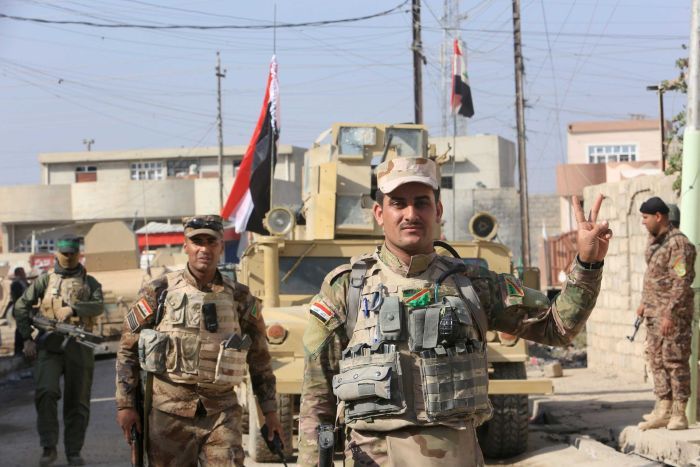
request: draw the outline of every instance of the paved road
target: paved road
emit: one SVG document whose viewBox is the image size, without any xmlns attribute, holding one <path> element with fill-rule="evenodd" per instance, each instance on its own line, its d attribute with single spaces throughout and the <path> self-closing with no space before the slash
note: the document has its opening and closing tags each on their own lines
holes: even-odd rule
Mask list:
<svg viewBox="0 0 700 467">
<path fill-rule="evenodd" d="M 35 427 L 36 417 L 33 401 L 34 388 L 30 370 L 23 370 L 0 383 L 0 467 L 20 467 L 37 465 L 41 452 Z M 91 403 L 91 417 L 83 454 L 88 466 L 129 467 L 130 450 L 115 422 L 114 387 L 115 376 L 113 357 L 96 361 Z M 63 449 L 59 442 L 59 458 L 55 466 L 62 467 L 67 465 Z M 246 459 L 246 466 L 264 465 L 271 467 L 282 464 L 256 464 Z M 59 420 L 61 413 L 59 400 Z M 244 446 L 248 437 L 244 436 Z"/>
<path fill-rule="evenodd" d="M 515 460 L 495 463 L 488 465 L 556 465 L 564 459 L 573 460 L 572 451 L 567 448 L 571 438 L 577 434 L 587 434 L 605 442 L 613 441 L 609 437 L 614 438 L 612 427 L 636 423 L 642 412 L 652 405 L 648 384 L 627 385 L 622 389 L 615 378 L 607 380 L 590 375 L 587 370 L 566 370 L 566 377 L 555 380 L 557 395 L 544 397 L 532 397 L 552 416 L 548 426 L 531 426 L 529 453 Z M 26 370 L 0 383 L 0 466 L 7 467 L 37 465 L 40 452 L 35 426 L 36 418 L 33 403 L 34 389 L 30 371 Z M 97 360 L 96 365 L 91 406 L 91 419 L 83 454 L 89 466 L 129 466 L 129 449 L 115 423 L 114 386 L 114 358 Z M 55 466 L 66 466 L 62 445 L 59 447 L 59 459 Z M 543 448 L 557 451 L 553 460 L 552 453 L 544 454 L 537 452 Z M 245 464 L 251 466 L 260 465 L 273 466 L 282 464 L 256 464 L 247 459 Z M 336 466 L 343 465 L 337 460 Z"/>
</svg>

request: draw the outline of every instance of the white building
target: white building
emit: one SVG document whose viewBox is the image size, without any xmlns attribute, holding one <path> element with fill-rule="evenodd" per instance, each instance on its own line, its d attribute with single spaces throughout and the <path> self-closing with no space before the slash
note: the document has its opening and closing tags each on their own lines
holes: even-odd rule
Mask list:
<svg viewBox="0 0 700 467">
<path fill-rule="evenodd" d="M 42 184 L 0 187 L 0 217 L 3 252 L 31 251 L 33 237 L 35 251 L 52 251 L 55 239 L 67 232 L 84 234 L 95 221 L 112 220 L 124 220 L 141 227 L 145 221 L 180 222 L 183 216 L 219 213 L 218 162 L 218 147 L 203 148 L 178 148 L 114 151 L 93 151 L 39 154 Z M 279 145 L 275 175 L 274 203 L 298 206 L 301 202 L 299 188 L 304 149 L 288 145 Z M 237 168 L 245 151 L 246 146 L 228 146 L 224 148 L 223 169 L 224 200 L 230 191 Z"/>
</svg>

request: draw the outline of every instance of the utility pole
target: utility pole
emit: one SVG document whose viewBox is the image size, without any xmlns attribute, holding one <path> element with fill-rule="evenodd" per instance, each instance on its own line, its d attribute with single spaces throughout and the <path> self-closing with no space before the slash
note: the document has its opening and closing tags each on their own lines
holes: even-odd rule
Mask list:
<svg viewBox="0 0 700 467">
<path fill-rule="evenodd" d="M 653 91 L 657 92 L 659 101 L 659 120 L 660 128 L 661 148 L 662 168 L 662 172 L 665 172 L 666 166 L 666 148 L 665 139 L 664 104 L 663 95 L 666 89 L 664 87 L 662 83 L 657 85 L 652 85 L 645 87 L 649 91 Z"/>
<path fill-rule="evenodd" d="M 217 79 L 217 115 L 218 137 L 218 143 L 219 149 L 217 161 L 218 162 L 219 206 L 219 213 L 222 209 L 224 200 L 223 179 L 223 139 L 222 116 L 221 84 L 221 79 L 226 77 L 226 70 L 221 71 L 220 56 L 220 52 L 217 50 L 217 65 L 215 70 Z"/>
<path fill-rule="evenodd" d="M 422 65 L 425 60 L 422 50 L 421 33 L 420 4 L 420 0 L 412 0 L 412 19 L 413 41 L 412 45 L 413 55 L 414 83 L 414 119 L 416 124 L 423 124 L 422 89 Z"/>
<path fill-rule="evenodd" d="M 523 93 L 523 80 L 524 66 L 521 45 L 520 0 L 512 0 L 513 16 L 514 48 L 516 107 L 517 137 L 519 178 L 521 225 L 521 252 L 523 267 L 530 267 L 530 262 L 529 211 L 528 202 L 527 175 L 525 142 L 524 98 Z"/>
<path fill-rule="evenodd" d="M 687 82 L 687 103 L 686 124 L 684 132 L 682 161 L 683 165 L 681 195 L 680 201 L 684 214 L 681 218 L 681 230 L 698 249 L 700 245 L 700 226 L 697 221 L 700 217 L 700 188 L 695 181 L 700 173 L 700 105 L 698 101 L 700 94 L 700 0 L 692 0 L 690 44 L 689 45 L 689 62 Z M 696 413 L 698 389 L 698 330 L 700 315 L 700 256 L 695 263 L 696 275 L 692 285 L 694 296 L 694 309 L 692 325 L 691 356 L 690 361 L 691 383 L 691 394 L 686 411 L 689 424 L 694 424 L 696 420 Z"/>
<path fill-rule="evenodd" d="M 94 139 L 83 139 L 82 143 L 86 146 L 88 152 L 92 151 L 91 150 L 92 145 L 96 142 L 95 141 Z"/>
</svg>

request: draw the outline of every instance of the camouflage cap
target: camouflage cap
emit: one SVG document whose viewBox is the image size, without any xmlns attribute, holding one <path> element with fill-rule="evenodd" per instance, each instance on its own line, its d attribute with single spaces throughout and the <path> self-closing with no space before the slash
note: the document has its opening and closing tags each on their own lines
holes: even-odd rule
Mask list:
<svg viewBox="0 0 700 467">
<path fill-rule="evenodd" d="M 80 238 L 74 235 L 68 234 L 69 235 L 64 235 L 59 238 L 56 243 L 56 252 L 67 254 L 72 253 L 78 253 L 80 250 Z"/>
<path fill-rule="evenodd" d="M 390 193 L 403 184 L 414 182 L 424 184 L 429 186 L 435 190 L 439 188 L 437 176 L 437 167 L 434 161 L 425 158 L 415 157 L 398 157 L 382 163 L 376 168 L 377 184 L 378 188 L 384 193 Z"/>
<path fill-rule="evenodd" d="M 220 239 L 223 238 L 223 221 L 220 215 L 205 215 L 203 216 L 196 216 L 183 218 L 184 233 L 187 238 L 202 234 L 209 235 Z"/>
</svg>

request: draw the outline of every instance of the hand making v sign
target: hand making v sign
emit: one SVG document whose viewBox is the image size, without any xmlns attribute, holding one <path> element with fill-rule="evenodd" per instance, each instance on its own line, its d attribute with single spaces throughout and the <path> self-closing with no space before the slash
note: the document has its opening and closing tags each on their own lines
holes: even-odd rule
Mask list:
<svg viewBox="0 0 700 467">
<path fill-rule="evenodd" d="M 589 214 L 588 218 L 585 217 L 584 211 L 578 197 L 574 195 L 572 201 L 575 217 L 578 225 L 577 240 L 578 257 L 581 262 L 588 263 L 600 263 L 605 257 L 608 250 L 609 242 L 613 235 L 606 220 L 597 223 L 600 207 L 605 197 L 600 193 L 595 200 Z"/>
</svg>

